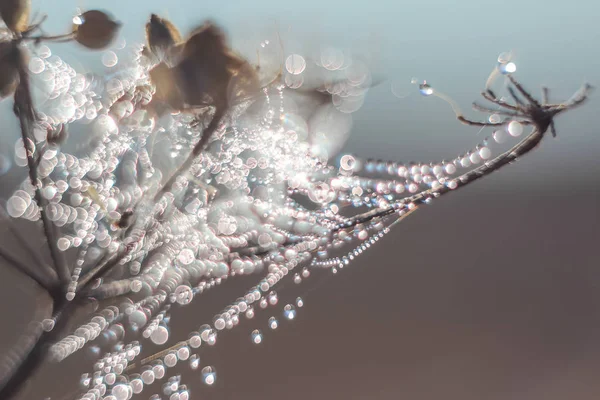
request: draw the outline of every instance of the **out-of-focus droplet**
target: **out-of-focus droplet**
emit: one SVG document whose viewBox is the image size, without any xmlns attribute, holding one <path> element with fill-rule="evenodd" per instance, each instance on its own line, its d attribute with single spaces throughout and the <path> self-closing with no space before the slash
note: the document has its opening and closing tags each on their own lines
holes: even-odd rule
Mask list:
<svg viewBox="0 0 600 400">
<path fill-rule="evenodd" d="M 268 321 L 269 328 L 275 330 L 273 329 L 277 329 L 278 325 L 279 324 L 277 319 L 274 317 L 270 317 Z"/>
<path fill-rule="evenodd" d="M 283 313 L 285 318 L 289 320 L 291 320 L 295 319 L 296 315 L 296 311 L 294 306 L 290 304 L 286 304 L 288 305 L 284 306 Z"/>
<path fill-rule="evenodd" d="M 509 62 L 511 60 L 512 56 L 511 52 L 504 52 L 500 53 L 497 59 L 497 62 L 501 64 L 505 64 Z"/>
<path fill-rule="evenodd" d="M 51 56 L 53 54 L 52 53 L 49 47 L 43 44 L 41 44 L 37 49 L 37 54 L 40 58 L 45 59 Z"/>
<path fill-rule="evenodd" d="M 168 340 L 169 336 L 169 332 L 167 328 L 164 326 L 158 326 L 152 333 L 150 337 L 151 341 L 155 344 L 160 345 L 165 344 Z"/>
<path fill-rule="evenodd" d="M 102 56 L 102 64 L 107 67 L 114 67 L 118 62 L 118 57 L 115 52 L 111 51 L 106 51 Z"/>
<path fill-rule="evenodd" d="M 32 57 L 29 63 L 29 70 L 34 74 L 38 74 L 44 71 L 45 67 L 44 61 L 41 58 L 37 57 Z"/>
<path fill-rule="evenodd" d="M 410 85 L 415 83 L 406 79 L 394 79 L 390 85 L 392 94 L 399 99 L 403 99 L 408 97 L 412 94 L 414 89 Z"/>
<path fill-rule="evenodd" d="M 506 139 L 506 135 L 504 131 L 499 129 L 499 130 L 494 131 L 493 136 L 494 140 L 498 143 L 504 143 Z"/>
<path fill-rule="evenodd" d="M 303 56 L 297 54 L 293 54 L 288 56 L 285 63 L 286 69 L 290 74 L 295 75 L 299 75 L 305 70 L 306 66 L 306 61 Z"/>
<path fill-rule="evenodd" d="M 42 322 L 42 329 L 47 332 L 51 331 L 54 328 L 55 324 L 55 320 L 53 319 L 44 319 Z"/>
<path fill-rule="evenodd" d="M 207 385 L 213 385 L 216 381 L 217 376 L 216 374 L 216 370 L 214 367 L 210 366 L 206 366 L 201 370 L 202 376 L 202 381 Z"/>
<path fill-rule="evenodd" d="M 176 300 L 177 303 L 183 305 L 189 304 L 192 301 L 193 297 L 193 292 L 190 286 L 186 285 L 181 285 L 176 288 L 174 292 Z"/>
<path fill-rule="evenodd" d="M 10 159 L 6 156 L 2 154 L 0 154 L 0 176 L 2 176 L 6 174 L 10 169 L 12 164 Z"/>
<path fill-rule="evenodd" d="M 262 333 L 260 330 L 256 329 L 257 330 L 252 331 L 251 335 L 251 339 L 254 344 L 258 344 L 262 343 L 263 337 Z"/>
<path fill-rule="evenodd" d="M 197 355 L 193 354 L 189 359 L 190 368 L 193 370 L 195 370 L 199 367 L 200 363 L 200 359 Z"/>
</svg>

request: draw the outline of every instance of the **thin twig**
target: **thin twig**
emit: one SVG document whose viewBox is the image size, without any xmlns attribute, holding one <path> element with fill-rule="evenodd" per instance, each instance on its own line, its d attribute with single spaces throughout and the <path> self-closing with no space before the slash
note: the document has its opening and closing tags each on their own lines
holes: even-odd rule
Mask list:
<svg viewBox="0 0 600 400">
<path fill-rule="evenodd" d="M 62 254 L 58 249 L 56 241 L 57 236 L 55 227 L 49 219 L 45 211 L 45 201 L 41 194 L 40 187 L 38 183 L 37 169 L 33 157 L 34 150 L 30 144 L 29 139 L 31 135 L 31 124 L 35 121 L 36 117 L 29 85 L 29 76 L 22 61 L 20 59 L 18 67 L 20 82 L 15 93 L 15 111 L 19 119 L 21 134 L 25 149 L 28 166 L 28 172 L 31 183 L 34 188 L 34 199 L 39 208 L 45 236 L 46 237 L 52 261 L 61 283 L 66 286 L 70 280 L 70 273 Z"/>
<path fill-rule="evenodd" d="M 424 204 L 427 199 L 436 198 L 467 185 L 504 167 L 533 150 L 538 146 L 547 130 L 551 127 L 553 136 L 555 135 L 553 127 L 553 117 L 560 112 L 579 106 L 587 100 L 587 92 L 593 88 L 589 85 L 584 85 L 574 98 L 563 105 L 542 107 L 535 99 L 532 104 L 538 107 L 529 116 L 532 120 L 518 122 L 534 126 L 532 132 L 520 142 L 504 153 L 476 168 L 454 179 L 456 187 L 443 186 L 437 189 L 429 189 L 412 196 L 403 199 L 395 205 L 401 208 L 405 205 L 412 203 L 416 205 Z M 335 228 L 333 232 L 345 229 L 380 218 L 393 214 L 398 208 L 390 207 L 383 210 L 373 210 L 356 216 L 345 224 Z M 463 117 L 458 117 L 459 121 L 469 125 L 486 126 L 496 126 L 496 123 L 479 123 L 467 120 Z M 511 76 L 511 82 L 517 86 L 522 93 L 527 93 L 521 85 L 517 85 L 516 80 Z M 514 107 L 509 105 L 501 104 L 507 108 Z M 497 103 L 497 99 L 492 99 L 493 103 Z M 487 92 L 482 95 L 487 99 Z M 527 98 L 532 98 L 528 93 Z"/>
</svg>

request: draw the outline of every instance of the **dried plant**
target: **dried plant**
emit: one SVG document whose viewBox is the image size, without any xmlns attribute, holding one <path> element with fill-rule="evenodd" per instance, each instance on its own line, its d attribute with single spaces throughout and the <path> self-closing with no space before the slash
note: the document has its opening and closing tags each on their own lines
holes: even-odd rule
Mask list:
<svg viewBox="0 0 600 400">
<path fill-rule="evenodd" d="M 341 155 L 338 168 L 330 164 L 332 148 L 315 134 L 329 128 L 350 130 L 347 115 L 360 107 L 371 81 L 368 71 L 345 64 L 345 78 L 321 85 L 317 108 L 287 110 L 284 100 L 297 95 L 315 103 L 311 94 L 299 90 L 308 60 L 297 53 L 283 58 L 281 72 L 268 78 L 230 48 L 222 31 L 208 21 L 185 38 L 170 21 L 152 14 L 146 27 L 147 43 L 109 77 L 83 75 L 63 62 L 51 62 L 47 46 L 42 57 L 39 48 L 50 41 L 75 41 L 92 50 L 110 45 L 120 25 L 107 14 L 94 10 L 77 15 L 72 32 L 57 37 L 40 34 L 40 23 L 30 25 L 28 0 L 1 0 L 0 14 L 9 29 L 0 45 L 0 93 L 14 98 L 14 111 L 20 122 L 23 151 L 15 154 L 20 165 L 28 168 L 29 177 L 8 201 L 3 221 L 13 227 L 10 218 L 22 218 L 41 225 L 47 242 L 51 264 L 33 251 L 37 265 L 24 264 L 0 248 L 0 256 L 46 291 L 52 301 L 38 311 L 43 314 L 3 362 L 1 399 L 14 397 L 45 360 L 60 362 L 86 346 L 103 353 L 81 380 L 81 392 L 74 396 L 83 399 L 126 400 L 168 375 L 168 369 L 183 361 L 199 369 L 198 346 L 215 344 L 218 331 L 236 327 L 242 318 L 277 304 L 277 287 L 288 278 L 299 284 L 315 270 L 342 268 L 377 242 L 392 227 L 421 206 L 490 174 L 532 151 L 553 127 L 554 116 L 584 103 L 591 87 L 585 86 L 569 102 L 548 105 L 546 89 L 541 104 L 514 77 L 505 60 L 496 69 L 506 76 L 511 103 L 487 87 L 482 96 L 499 109 L 475 105 L 476 109 L 492 115 L 486 123 L 467 120 L 452 101 L 423 82 L 420 86 L 422 94 L 439 96 L 452 104 L 462 124 L 497 127 L 496 135 L 521 136 L 524 125 L 533 130 L 507 150 L 488 139 L 449 161 L 407 164 L 364 160 L 352 155 Z M 257 283 L 186 338 L 169 337 L 170 309 L 187 305 L 228 278 L 256 273 Z M 31 83 L 42 70 L 52 71 L 52 100 L 40 105 L 33 102 Z M 187 399 L 190 393 L 177 375 L 164 380 L 163 392 L 172 399 Z M 86 140 L 73 150 L 67 150 L 68 130 L 86 130 Z M 201 368 L 202 380 L 210 385 L 217 379 L 214 367 L 206 365 Z M 292 320 L 303 299 L 283 306 L 284 317 Z M 158 352 L 143 351 L 141 343 L 148 340 L 163 348 Z M 252 337 L 257 344 L 263 337 L 258 329 Z M 28 55 L 31 48 L 39 50 L 32 60 Z"/>
</svg>

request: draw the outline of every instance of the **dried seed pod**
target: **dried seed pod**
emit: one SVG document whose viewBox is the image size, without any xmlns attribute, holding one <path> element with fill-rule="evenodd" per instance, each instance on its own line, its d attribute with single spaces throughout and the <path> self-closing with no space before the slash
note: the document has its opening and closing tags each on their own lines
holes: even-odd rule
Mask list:
<svg viewBox="0 0 600 400">
<path fill-rule="evenodd" d="M 148 47 L 154 56 L 158 58 L 161 62 L 169 57 L 169 50 L 175 45 L 182 41 L 182 36 L 175 26 L 171 22 L 166 19 L 159 17 L 155 14 L 151 14 L 150 20 L 146 25 L 146 38 Z"/>
<path fill-rule="evenodd" d="M 108 14 L 98 10 L 91 10 L 85 12 L 78 17 L 79 20 L 73 26 L 73 31 L 75 34 L 75 40 L 84 46 L 91 49 L 101 49 L 107 47 L 113 41 L 116 36 L 121 24 L 112 20 Z"/>
<path fill-rule="evenodd" d="M 31 0 L 0 0 L 0 16 L 7 26 L 12 32 L 20 33 L 26 30 L 29 26 L 29 21 L 31 6 Z"/>
<path fill-rule="evenodd" d="M 14 93 L 19 83 L 19 63 L 24 62 L 25 56 L 22 49 L 16 44 L 12 42 L 0 42 L 0 98 L 8 97 Z"/>
</svg>

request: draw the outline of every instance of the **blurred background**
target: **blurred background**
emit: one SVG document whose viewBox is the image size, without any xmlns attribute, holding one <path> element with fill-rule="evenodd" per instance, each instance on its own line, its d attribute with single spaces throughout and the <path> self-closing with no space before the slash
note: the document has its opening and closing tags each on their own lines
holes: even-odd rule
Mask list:
<svg viewBox="0 0 600 400">
<path fill-rule="evenodd" d="M 539 150 L 479 182 L 420 209 L 370 250 L 335 276 L 280 290 L 280 305 L 302 296 L 305 304 L 294 321 L 281 324 L 279 330 L 267 332 L 268 311 L 219 336 L 218 345 L 201 354 L 201 365 L 214 365 L 218 372 L 217 383 L 210 388 L 200 383 L 200 374 L 185 367 L 178 371 L 196 399 L 405 399 L 416 400 L 525 399 L 530 400 L 597 399 L 600 395 L 600 264 L 597 247 L 600 241 L 600 162 L 599 93 L 593 93 L 590 103 L 557 119 L 558 139 L 545 138 Z M 51 2 L 33 1 L 34 10 L 49 16 L 43 28 L 50 34 L 67 32 L 76 9 L 106 9 L 124 24 L 120 37 L 130 44 L 143 42 L 143 27 L 151 12 L 170 18 L 184 33 L 209 18 L 225 28 L 233 46 L 252 58 L 256 45 L 279 29 L 286 54 L 327 46 L 348 47 L 368 55 L 375 75 L 385 80 L 370 91 L 363 107 L 354 115 L 354 129 L 343 150 L 368 158 L 424 162 L 455 158 L 493 132 L 458 124 L 450 107 L 438 98 L 420 96 L 411 79 L 417 77 L 454 98 L 465 111 L 478 96 L 500 52 L 512 51 L 517 68 L 516 77 L 536 95 L 543 84 L 551 88 L 551 100 L 566 100 L 585 82 L 600 86 L 599 25 L 600 5 L 591 1 L 433 1 L 422 2 L 382 1 L 356 2 L 307 0 L 300 2 L 261 1 L 127 0 L 55 0 Z M 0 271 L 2 325 L 0 349 L 7 350 L 31 319 L 34 305 L 31 285 L 3 265 Z M 173 312 L 172 340 L 180 340 L 241 294 L 254 279 L 228 281 L 192 306 Z M 90 371 L 91 360 L 83 354 L 68 360 L 64 367 L 42 370 L 23 399 L 59 399 L 77 387 L 79 374 Z M 102 72 L 102 52 L 92 53 L 70 44 L 51 46 L 53 52 L 80 69 Z M 1 153 L 11 160 L 18 131 L 8 100 L 2 103 Z M 26 173 L 24 169 L 0 178 L 1 194 L 5 201 Z M 260 346 L 250 343 L 250 331 L 259 328 L 266 334 Z M 36 228 L 23 227 L 35 243 Z M 145 391 L 141 399 L 160 391 Z M 484 118 L 470 110 L 467 116 Z"/>
</svg>

